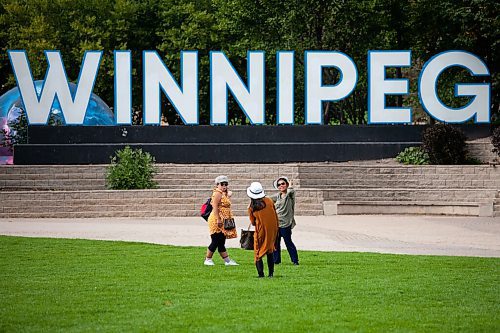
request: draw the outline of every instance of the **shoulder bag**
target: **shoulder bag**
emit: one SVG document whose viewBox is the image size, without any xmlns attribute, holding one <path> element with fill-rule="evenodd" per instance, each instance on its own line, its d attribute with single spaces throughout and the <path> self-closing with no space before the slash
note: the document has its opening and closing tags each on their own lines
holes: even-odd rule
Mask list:
<svg viewBox="0 0 500 333">
<path fill-rule="evenodd" d="M 254 230 L 250 230 L 250 224 L 247 230 L 242 229 L 241 231 L 241 235 L 240 242 L 241 248 L 248 250 L 253 250 L 254 248 Z"/>
</svg>

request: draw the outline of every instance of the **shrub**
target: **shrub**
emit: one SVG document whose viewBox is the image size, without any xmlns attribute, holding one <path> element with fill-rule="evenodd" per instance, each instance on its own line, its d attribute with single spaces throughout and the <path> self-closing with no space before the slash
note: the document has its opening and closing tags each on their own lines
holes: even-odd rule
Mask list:
<svg viewBox="0 0 500 333">
<path fill-rule="evenodd" d="M 424 165 L 429 164 L 429 157 L 427 153 L 420 147 L 408 147 L 401 152 L 397 155 L 396 160 L 401 163 L 408 165 Z"/>
<path fill-rule="evenodd" d="M 466 145 L 466 137 L 462 131 L 450 125 L 444 124 L 438 124 L 423 130 L 422 146 L 424 150 L 428 155 L 431 164 L 461 164 L 465 163 L 467 154 Z"/>
<path fill-rule="evenodd" d="M 476 157 L 467 156 L 465 159 L 465 163 L 463 164 L 472 165 L 479 165 L 484 163 Z"/>
<path fill-rule="evenodd" d="M 500 158 L 500 126 L 494 129 L 493 132 L 491 139 L 491 141 L 494 147 L 492 151 L 498 155 Z"/>
<path fill-rule="evenodd" d="M 154 165 L 155 159 L 151 154 L 142 151 L 142 149 L 131 149 L 128 145 L 125 148 L 117 151 L 113 157 L 111 157 L 111 163 L 108 168 L 106 177 L 108 189 L 147 189 L 154 188 L 158 185 L 153 179 L 153 177 L 156 172 Z"/>
</svg>

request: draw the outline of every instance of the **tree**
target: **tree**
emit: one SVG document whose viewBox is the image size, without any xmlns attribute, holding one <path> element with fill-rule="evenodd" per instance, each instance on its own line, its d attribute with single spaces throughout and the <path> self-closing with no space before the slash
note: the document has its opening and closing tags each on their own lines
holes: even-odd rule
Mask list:
<svg viewBox="0 0 500 333">
<path fill-rule="evenodd" d="M 201 124 L 208 124 L 210 119 L 210 80 L 209 51 L 220 49 L 219 34 L 216 24 L 216 18 L 214 14 L 214 9 L 208 0 L 202 1 L 188 0 L 190 1 L 175 0 L 161 2 L 159 6 L 159 25 L 156 30 L 159 39 L 158 49 L 164 57 L 167 66 L 178 80 L 180 73 L 180 52 L 184 50 L 198 50 L 199 106 Z M 170 124 L 182 124 L 181 119 L 167 99 L 162 98 L 163 114 Z"/>
</svg>

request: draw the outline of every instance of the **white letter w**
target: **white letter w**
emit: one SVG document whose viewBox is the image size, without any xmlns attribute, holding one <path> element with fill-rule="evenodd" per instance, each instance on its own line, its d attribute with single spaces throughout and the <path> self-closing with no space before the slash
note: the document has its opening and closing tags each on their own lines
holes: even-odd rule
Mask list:
<svg viewBox="0 0 500 333">
<path fill-rule="evenodd" d="M 65 122 L 67 124 L 82 125 L 84 120 L 86 111 L 93 88 L 99 67 L 102 51 L 89 51 L 85 52 L 79 79 L 78 80 L 74 99 L 70 91 L 66 74 L 59 50 L 57 51 L 45 51 L 49 65 L 41 92 L 37 93 L 28 60 L 25 51 L 14 50 L 16 51 L 8 51 L 14 73 L 26 111 L 28 123 L 33 124 L 47 124 L 50 112 L 55 99 L 58 99 Z"/>
</svg>

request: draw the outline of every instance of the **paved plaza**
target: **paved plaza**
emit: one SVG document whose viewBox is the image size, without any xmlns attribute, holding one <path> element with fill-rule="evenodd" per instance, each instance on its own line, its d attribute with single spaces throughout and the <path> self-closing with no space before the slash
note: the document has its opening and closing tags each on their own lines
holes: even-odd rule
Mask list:
<svg viewBox="0 0 500 333">
<path fill-rule="evenodd" d="M 431 216 L 359 215 L 346 216 L 300 216 L 296 218 L 297 225 L 293 232 L 293 238 L 299 250 L 366 252 L 404 254 L 492 257 L 500 257 L 500 218 Z M 107 218 L 89 219 L 0 219 L 0 234 L 15 236 L 131 241 L 182 246 L 207 246 L 210 240 L 206 223 L 201 217 L 167 217 L 169 218 L 131 219 Z M 236 217 L 237 229 L 247 228 L 249 223 L 247 217 Z M 239 248 L 239 239 L 227 240 L 227 248 Z"/>
</svg>

